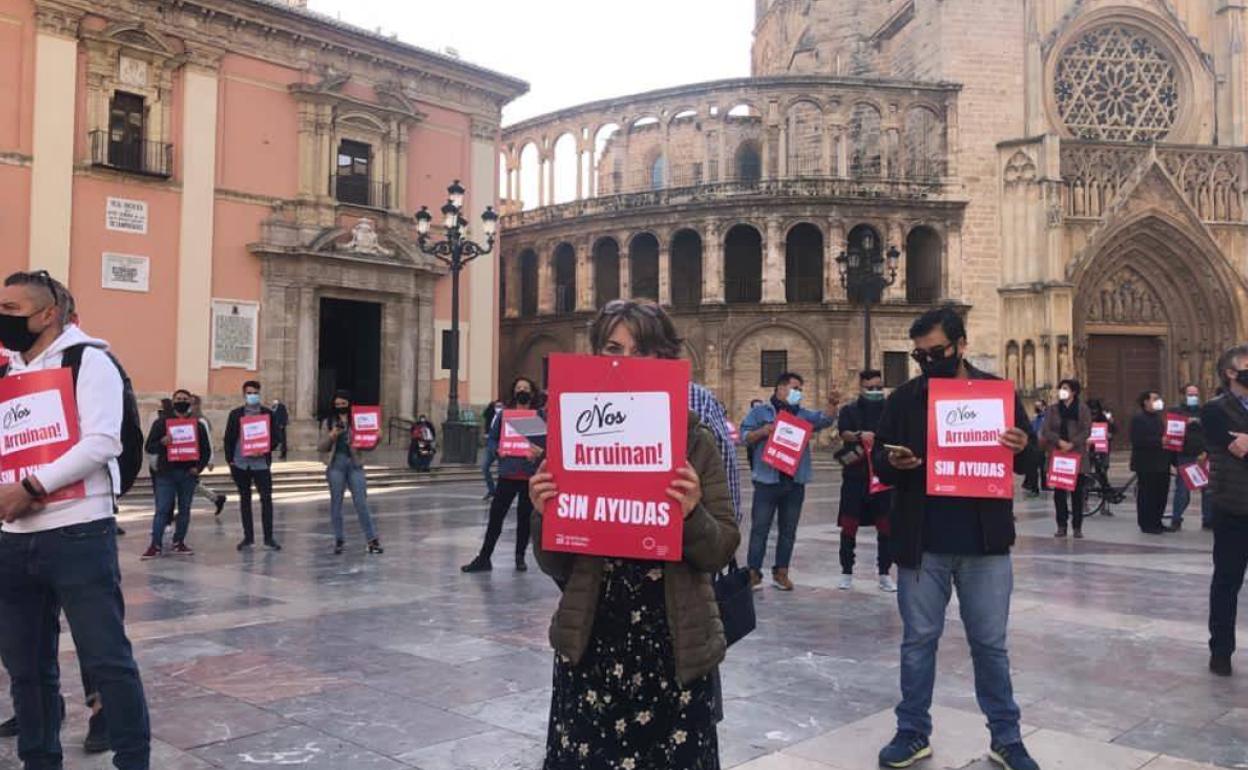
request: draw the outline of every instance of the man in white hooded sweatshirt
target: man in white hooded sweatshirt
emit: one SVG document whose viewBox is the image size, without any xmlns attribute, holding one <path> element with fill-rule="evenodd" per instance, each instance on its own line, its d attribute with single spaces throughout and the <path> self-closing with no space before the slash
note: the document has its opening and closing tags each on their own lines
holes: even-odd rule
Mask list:
<svg viewBox="0 0 1248 770">
<path fill-rule="evenodd" d="M 77 380 L 61 396 L 61 411 L 35 406 L 59 391 L 43 389 L 0 403 L 0 413 L 21 416 L 16 425 L 0 422 L 6 453 L 13 453 L 42 427 L 77 411 L 77 441 L 17 479 L 0 455 L 0 657 L 10 676 L 15 711 L 20 725 L 17 750 L 26 770 L 58 770 L 62 765 L 57 622 L 59 610 L 65 612 L 80 663 L 97 687 L 108 716 L 109 737 L 117 770 L 150 770 L 150 732 L 148 712 L 140 676 L 124 626 L 124 609 L 115 535 L 114 498 L 119 491 L 123 386 L 119 369 L 106 352 L 107 344 L 65 324 L 65 311 L 71 301 L 67 290 L 43 271 L 9 275 L 0 291 L 0 343 L 11 352 L 7 376 L 62 369 L 65 353 L 82 346 Z"/>
</svg>

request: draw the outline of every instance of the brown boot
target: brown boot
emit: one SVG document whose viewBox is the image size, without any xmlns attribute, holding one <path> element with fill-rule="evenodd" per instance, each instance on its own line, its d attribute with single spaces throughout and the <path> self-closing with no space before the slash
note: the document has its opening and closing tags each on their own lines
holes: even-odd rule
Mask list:
<svg viewBox="0 0 1248 770">
<path fill-rule="evenodd" d="M 790 591 L 794 590 L 794 585 L 788 576 L 788 568 L 778 568 L 773 570 L 773 584 L 779 589 L 785 591 Z"/>
<path fill-rule="evenodd" d="M 753 590 L 760 590 L 762 585 L 763 577 L 762 579 L 762 574 L 759 570 L 750 569 L 749 573 L 750 577 L 750 585 Z"/>
<path fill-rule="evenodd" d="M 1055 534 L 1054 537 L 1059 538 L 1066 538 L 1068 533 L 1067 527 L 1063 525 L 1059 525 Z"/>
</svg>

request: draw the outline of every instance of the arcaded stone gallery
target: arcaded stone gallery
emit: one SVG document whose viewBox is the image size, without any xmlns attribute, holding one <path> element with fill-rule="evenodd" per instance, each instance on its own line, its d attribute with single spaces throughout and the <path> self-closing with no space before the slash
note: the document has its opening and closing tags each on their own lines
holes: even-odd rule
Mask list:
<svg viewBox="0 0 1248 770">
<path fill-rule="evenodd" d="M 738 414 L 785 368 L 807 374 L 820 401 L 830 381 L 847 390 L 864 362 L 864 310 L 840 280 L 843 254 L 896 266 L 896 277 L 872 310 L 871 361 L 894 386 L 909 376 L 907 324 L 920 307 L 950 301 L 966 309 L 975 361 L 1016 381 L 1023 392 L 1046 396 L 1062 376 L 1077 376 L 1113 408 L 1129 411 L 1138 390 L 1151 386 L 1171 395 L 1188 380 L 1213 388 L 1215 355 L 1246 332 L 1248 226 L 1244 211 L 1248 86 L 1242 42 L 1248 29 L 1248 10 L 1233 3 L 1153 0 L 888 0 L 757 0 L 751 78 L 688 85 L 566 108 L 504 129 L 501 187 L 509 202 L 504 237 L 502 374 L 540 375 L 542 357 L 552 350 L 585 349 L 588 321 L 601 302 L 618 296 L 649 297 L 671 308 L 686 336 L 695 373 Z"/>
</svg>

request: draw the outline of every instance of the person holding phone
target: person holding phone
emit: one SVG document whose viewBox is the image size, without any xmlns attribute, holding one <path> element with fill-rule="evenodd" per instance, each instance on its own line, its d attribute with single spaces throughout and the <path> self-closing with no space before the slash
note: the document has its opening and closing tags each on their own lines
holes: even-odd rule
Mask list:
<svg viewBox="0 0 1248 770">
<path fill-rule="evenodd" d="M 719 758 L 713 673 L 725 656 L 726 642 L 710 578 L 729 563 L 740 541 L 726 473 L 712 432 L 690 410 L 686 464 L 675 472 L 667 492 L 684 516 L 682 561 L 659 562 L 577 555 L 542 549 L 542 508 L 559 493 L 555 479 L 543 463 L 529 485 L 533 514 L 533 546 L 540 568 L 565 587 L 551 626 L 550 638 L 557 654 L 544 770 L 580 770 L 584 768 L 679 768 L 683 770 L 719 770 Z M 589 333 L 594 355 L 679 358 L 682 344 L 668 315 L 656 304 L 617 300 L 603 306 Z"/>
<path fill-rule="evenodd" d="M 342 508 L 345 491 L 349 488 L 359 523 L 367 542 L 366 553 L 379 555 L 385 552 L 376 533 L 367 501 L 367 479 L 361 454 L 364 450 L 353 446 L 351 422 L 351 400 L 349 391 L 339 390 L 334 395 L 331 413 L 324 422 L 326 432 L 318 443 L 318 450 L 326 455 L 327 477 L 331 495 L 330 510 L 335 539 L 334 554 L 341 555 L 345 547 L 345 538 Z"/>
</svg>

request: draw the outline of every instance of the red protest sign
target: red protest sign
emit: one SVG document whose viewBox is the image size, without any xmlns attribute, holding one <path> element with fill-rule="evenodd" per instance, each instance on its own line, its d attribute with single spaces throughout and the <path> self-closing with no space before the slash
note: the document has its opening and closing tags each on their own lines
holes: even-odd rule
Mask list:
<svg viewBox="0 0 1248 770">
<path fill-rule="evenodd" d="M 271 452 L 271 415 L 263 414 L 243 416 L 240 421 L 240 427 L 242 439 L 242 456 L 247 457 L 254 457 L 265 456 Z"/>
<path fill-rule="evenodd" d="M 1106 422 L 1092 422 L 1089 438 L 1089 444 L 1093 451 L 1100 453 L 1109 453 L 1109 424 Z"/>
<path fill-rule="evenodd" d="M 373 449 L 380 443 L 381 427 L 380 421 L 381 411 L 379 406 L 351 406 L 351 447 L 357 449 Z"/>
<path fill-rule="evenodd" d="M 512 420 L 537 416 L 537 410 L 529 410 L 507 409 L 502 412 L 498 455 L 502 457 L 529 457 L 531 445 L 527 438 L 520 434 L 511 424 Z"/>
<path fill-rule="evenodd" d="M 869 478 L 869 484 L 868 495 L 875 495 L 892 489 L 892 487 L 883 483 L 875 473 L 873 464 L 872 451 L 874 442 L 873 438 L 863 435 L 862 442 L 866 456 Z"/>
<path fill-rule="evenodd" d="M 80 427 L 72 376 L 70 369 L 64 367 L 11 375 L 0 378 L 0 412 L 3 416 L 0 445 L 0 483 L 13 484 L 30 475 L 36 475 L 41 468 L 57 460 L 80 440 Z M 46 500 L 51 502 L 85 497 L 85 484 L 80 481 L 58 490 L 49 490 L 50 494 Z"/>
<path fill-rule="evenodd" d="M 1187 418 L 1183 415 L 1168 413 L 1165 417 L 1165 427 L 1163 435 L 1163 448 L 1170 451 L 1182 451 L 1185 441 L 1187 429 Z"/>
<path fill-rule="evenodd" d="M 1207 487 L 1210 483 L 1210 479 L 1207 466 L 1202 463 L 1191 463 L 1179 467 L 1179 476 L 1189 491 L 1193 491 Z"/>
<path fill-rule="evenodd" d="M 1075 491 L 1077 486 L 1082 458 L 1079 453 L 1071 452 L 1054 452 L 1050 457 L 1047 473 L 1047 484 L 1056 490 Z"/>
<path fill-rule="evenodd" d="M 546 550 L 640 559 L 678 561 L 682 558 L 683 516 L 680 505 L 665 493 L 677 470 L 685 465 L 688 425 L 687 403 L 690 368 L 688 361 L 553 354 L 549 356 L 548 465 L 560 492 L 544 509 L 542 545 Z"/>
<path fill-rule="evenodd" d="M 166 434 L 170 440 L 166 448 L 167 461 L 172 462 L 195 462 L 199 460 L 198 427 L 198 420 L 194 418 L 170 418 L 165 421 Z"/>
<path fill-rule="evenodd" d="M 932 378 L 929 382 L 926 490 L 929 495 L 937 496 L 1010 499 L 1013 495 L 1012 471 L 1013 459 L 1011 451 L 999 443 L 1001 436 L 1014 425 L 1014 387 L 1010 381 Z"/>
<path fill-rule="evenodd" d="M 774 428 L 764 448 L 762 461 L 789 476 L 795 476 L 805 450 L 813 431 L 813 425 L 784 411 L 778 411 Z"/>
</svg>

